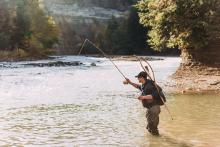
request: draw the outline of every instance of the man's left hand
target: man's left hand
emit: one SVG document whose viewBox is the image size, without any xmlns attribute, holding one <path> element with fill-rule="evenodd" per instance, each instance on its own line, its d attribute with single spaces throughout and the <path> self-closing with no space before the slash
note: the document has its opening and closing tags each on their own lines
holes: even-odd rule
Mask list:
<svg viewBox="0 0 220 147">
<path fill-rule="evenodd" d="M 139 96 L 138 99 L 140 100 L 144 100 L 145 99 L 144 96 Z"/>
</svg>

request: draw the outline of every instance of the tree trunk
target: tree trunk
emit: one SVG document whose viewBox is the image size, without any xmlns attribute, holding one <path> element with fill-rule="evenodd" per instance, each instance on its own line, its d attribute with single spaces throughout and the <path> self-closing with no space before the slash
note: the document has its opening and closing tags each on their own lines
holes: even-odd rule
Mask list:
<svg viewBox="0 0 220 147">
<path fill-rule="evenodd" d="M 182 59 L 182 62 L 179 69 L 177 70 L 176 75 L 187 75 L 191 74 L 202 75 L 220 75 L 220 41 L 212 43 L 210 46 L 209 46 L 206 48 L 198 50 L 190 49 L 182 49 L 181 55 Z"/>
</svg>

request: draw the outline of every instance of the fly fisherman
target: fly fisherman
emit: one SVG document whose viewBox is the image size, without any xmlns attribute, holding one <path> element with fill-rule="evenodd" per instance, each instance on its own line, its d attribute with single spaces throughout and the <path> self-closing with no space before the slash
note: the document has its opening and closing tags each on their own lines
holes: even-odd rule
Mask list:
<svg viewBox="0 0 220 147">
<path fill-rule="evenodd" d="M 157 89 L 155 86 L 154 81 L 148 79 L 148 75 L 147 73 L 143 71 L 144 72 L 140 72 L 136 77 L 141 85 L 131 82 L 130 80 L 126 78 L 126 80 L 122 83 L 127 84 L 129 84 L 136 88 L 140 90 L 142 94 L 138 98 L 141 102 L 142 100 L 143 107 L 147 108 L 147 111 L 146 116 L 148 125 L 147 126 L 147 130 L 153 135 L 159 136 L 158 124 L 159 126 L 159 115 L 161 111 L 160 106 L 161 105 L 163 105 L 163 102 L 160 97 L 162 95 L 165 102 L 165 97 L 162 92 L 162 90 L 158 85 L 158 88 L 160 92 L 160 94 L 159 94 Z"/>
</svg>

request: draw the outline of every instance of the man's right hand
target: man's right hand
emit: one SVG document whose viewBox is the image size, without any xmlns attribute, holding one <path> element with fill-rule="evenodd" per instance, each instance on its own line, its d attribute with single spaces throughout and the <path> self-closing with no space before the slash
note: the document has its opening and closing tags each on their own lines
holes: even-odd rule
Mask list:
<svg viewBox="0 0 220 147">
<path fill-rule="evenodd" d="M 128 85 L 126 84 L 131 84 L 131 81 L 127 78 L 126 77 L 124 82 L 123 80 L 123 84 Z"/>
</svg>

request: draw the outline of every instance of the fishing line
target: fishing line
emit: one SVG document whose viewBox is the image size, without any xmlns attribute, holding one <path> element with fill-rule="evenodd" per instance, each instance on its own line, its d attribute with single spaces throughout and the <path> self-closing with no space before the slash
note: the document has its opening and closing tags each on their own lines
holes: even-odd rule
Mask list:
<svg viewBox="0 0 220 147">
<path fill-rule="evenodd" d="M 85 41 L 83 43 L 82 47 L 81 47 L 79 52 L 78 55 L 80 55 L 84 47 L 86 42 L 89 42 L 90 43 L 100 51 L 103 55 L 105 57 L 108 59 L 109 59 L 109 60 L 114 66 L 122 76 L 125 80 L 126 78 L 126 77 L 116 64 L 114 62 L 105 52 L 94 44 L 94 43 L 87 39 L 85 39 Z"/>
</svg>

